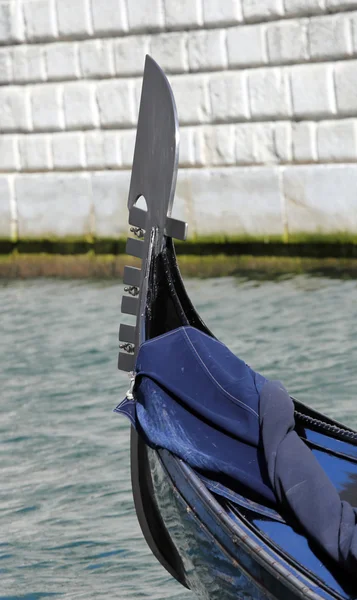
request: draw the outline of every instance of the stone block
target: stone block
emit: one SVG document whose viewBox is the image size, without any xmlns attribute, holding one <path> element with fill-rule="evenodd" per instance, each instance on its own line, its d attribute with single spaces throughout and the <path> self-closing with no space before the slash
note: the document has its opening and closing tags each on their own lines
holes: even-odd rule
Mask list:
<svg viewBox="0 0 357 600">
<path fill-rule="evenodd" d="M 320 165 L 292 166 L 285 169 L 283 175 L 283 187 L 286 205 L 286 211 L 289 233 L 317 233 L 322 234 L 355 233 L 357 229 L 357 165 L 345 165 Z"/>
<path fill-rule="evenodd" d="M 133 80 L 132 79 L 130 84 L 132 88 L 132 91 L 131 96 L 133 100 L 134 105 L 133 108 L 133 112 L 136 118 L 138 117 L 140 102 L 141 98 L 142 86 L 143 81 L 140 77 Z"/>
<path fill-rule="evenodd" d="M 24 21 L 20 3 L 13 0 L 4 0 L 0 2 L 0 44 L 9 44 L 24 41 Z"/>
<path fill-rule="evenodd" d="M 206 154 L 207 147 L 205 137 L 205 130 L 209 128 L 199 126 L 197 127 L 183 127 L 180 131 L 180 144 L 179 163 L 181 167 L 198 167 L 207 166 L 208 162 L 208 158 Z"/>
<path fill-rule="evenodd" d="M 316 123 L 307 121 L 305 122 L 292 123 L 292 138 L 293 160 L 294 162 L 299 163 L 313 162 L 317 160 L 316 137 Z"/>
<path fill-rule="evenodd" d="M 91 7 L 92 5 L 92 17 L 94 33 L 96 35 L 116 35 L 128 31 L 128 25 L 125 4 L 125 0 L 92 0 Z"/>
<path fill-rule="evenodd" d="M 135 0 L 135 2 L 127 2 L 128 25 L 131 32 L 138 31 L 156 31 L 164 28 L 164 15 L 161 0 L 152 0 L 149 2 L 146 0 Z"/>
<path fill-rule="evenodd" d="M 235 126 L 235 151 L 236 163 L 239 165 L 253 165 L 255 161 L 254 142 L 252 132 L 253 124 L 249 123 L 241 123 Z"/>
<path fill-rule="evenodd" d="M 291 115 L 291 102 L 288 78 L 288 74 L 285 69 L 277 68 L 271 68 L 267 69 L 255 69 L 248 73 L 248 81 L 251 115 L 255 118 L 270 118 L 277 119 Z"/>
<path fill-rule="evenodd" d="M 350 22 L 346 15 L 340 13 L 339 15 L 316 17 L 309 20 L 308 27 L 309 53 L 311 58 L 317 60 L 325 60 L 331 58 L 339 58 L 349 56 L 352 52 L 352 46 Z"/>
<path fill-rule="evenodd" d="M 247 87 L 246 73 L 242 72 L 228 72 L 210 76 L 209 87 L 213 121 L 223 122 L 246 119 L 249 117 L 249 111 Z"/>
<path fill-rule="evenodd" d="M 27 0 L 22 3 L 25 22 L 26 39 L 31 42 L 46 41 L 55 39 L 57 35 L 56 15 L 55 0 Z"/>
<path fill-rule="evenodd" d="M 123 166 L 121 158 L 120 141 L 121 132 L 113 131 L 95 131 L 91 132 L 87 132 L 84 137 L 85 149 L 85 167 L 90 170 L 117 169 Z"/>
<path fill-rule="evenodd" d="M 356 115 L 357 111 L 357 60 L 348 61 L 337 63 L 335 66 L 335 75 L 337 103 L 337 112 L 341 115 Z"/>
<path fill-rule="evenodd" d="M 185 127 L 180 129 L 180 142 L 179 163 L 180 167 L 187 167 L 195 165 L 195 158 L 194 135 L 195 127 Z"/>
<path fill-rule="evenodd" d="M 200 31 L 192 33 L 188 36 L 188 55 L 189 67 L 191 71 L 200 71 L 225 69 L 227 65 L 226 34 L 225 30 L 219 29 L 213 29 L 206 31 Z"/>
<path fill-rule="evenodd" d="M 354 13 L 349 13 L 349 17 L 351 29 L 352 45 L 352 54 L 355 55 L 357 54 L 357 12 L 352 12 Z"/>
<path fill-rule="evenodd" d="M 47 44 L 44 48 L 44 50 L 47 72 L 47 76 L 49 80 L 58 80 L 75 79 L 79 78 L 80 74 L 78 54 L 78 44 L 73 42 L 64 42 L 60 43 Z"/>
<path fill-rule="evenodd" d="M 172 77 L 171 82 L 177 107 L 179 117 L 179 121 L 181 125 L 195 124 L 208 122 L 210 117 L 209 110 L 209 101 L 206 77 L 198 75 L 184 75 Z"/>
<path fill-rule="evenodd" d="M 285 0 L 284 4 L 285 12 L 285 16 L 306 16 L 316 14 L 323 13 L 325 9 L 325 0 Z"/>
<path fill-rule="evenodd" d="M 305 118 L 314 117 L 321 117 L 331 115 L 335 113 L 335 97 L 332 66 L 328 64 L 315 65 L 311 65 L 296 66 L 292 67 L 290 72 L 292 93 L 293 109 L 294 116 Z"/>
<path fill-rule="evenodd" d="M 42 171 L 52 169 L 52 160 L 50 136 L 45 134 L 30 134 L 32 135 L 21 136 L 18 141 L 21 166 L 21 171 Z"/>
<path fill-rule="evenodd" d="M 17 136 L 11 135 L 0 135 L 0 171 L 16 171 L 19 167 L 19 163 L 18 140 Z"/>
<path fill-rule="evenodd" d="M 91 200 L 91 192 L 89 176 L 85 174 L 50 173 L 52 174 L 43 174 L 18 175 L 15 180 L 15 189 L 18 211 L 19 238 L 47 238 L 73 236 L 84 237 L 92 233 Z"/>
<path fill-rule="evenodd" d="M 134 126 L 136 117 L 133 82 L 129 80 L 113 80 L 98 83 L 97 90 L 97 96 L 101 126 L 105 128 L 119 127 L 121 128 Z"/>
<path fill-rule="evenodd" d="M 191 201 L 192 221 L 199 223 L 199 235 L 231 235 L 236 236 L 249 235 L 265 237 L 271 235 L 283 235 L 283 223 L 281 213 L 281 202 L 279 186 L 278 170 L 270 167 L 228 167 L 230 168 L 200 169 L 186 170 L 189 181 L 188 189 L 190 196 L 187 200 Z"/>
<path fill-rule="evenodd" d="M 82 82 L 70 83 L 63 86 L 63 101 L 66 129 L 91 129 L 97 126 L 99 121 L 98 116 L 98 111 L 95 94 L 95 83 Z"/>
<path fill-rule="evenodd" d="M 212 166 L 230 165 L 235 164 L 236 160 L 235 153 L 235 125 L 216 125 L 214 126 L 208 126 L 204 127 L 203 132 L 205 147 L 205 152 L 206 164 Z"/>
<path fill-rule="evenodd" d="M 76 132 L 69 133 L 65 132 L 52 135 L 52 144 L 53 166 L 55 170 L 78 170 L 84 168 L 85 164 L 85 157 L 84 138 L 82 133 Z"/>
<path fill-rule="evenodd" d="M 56 84 L 47 84 L 45 85 L 32 87 L 31 92 L 32 119 L 33 123 L 33 127 L 35 131 L 54 131 L 64 129 L 64 122 L 62 106 L 62 87 Z"/>
<path fill-rule="evenodd" d="M 158 63 L 164 71 L 166 73 L 179 73 L 188 71 L 187 40 L 187 32 L 181 32 L 179 33 L 173 32 L 165 34 L 159 34 L 151 37 L 150 48 L 150 54 Z"/>
<path fill-rule="evenodd" d="M 262 21 L 281 17 L 284 13 L 284 9 L 283 0 L 264 0 L 264 3 L 260 0 L 242 0 L 243 8 L 243 13 L 245 21 L 249 22 L 250 21 Z"/>
<path fill-rule="evenodd" d="M 11 203 L 11 194 L 9 182 L 8 178 L 3 175 L 0 179 L 0 238 L 10 240 L 8 239 L 12 239 L 12 226 Z"/>
<path fill-rule="evenodd" d="M 92 192 L 95 221 L 95 233 L 96 237 L 109 238 L 125 237 L 128 233 L 127 208 L 127 202 L 130 179 L 130 171 L 118 171 L 114 172 L 93 173 L 91 178 L 92 182 Z"/>
<path fill-rule="evenodd" d="M 307 21 L 307 20 L 302 19 L 293 21 L 280 22 L 268 25 L 266 31 L 269 62 L 280 64 L 291 62 L 302 62 L 308 59 Z"/>
<path fill-rule="evenodd" d="M 38 82 L 45 81 L 46 77 L 46 73 L 45 62 L 43 54 L 43 47 L 37 44 L 35 45 L 21 46 L 17 46 L 12 49 L 12 75 L 14 83 L 19 83 Z"/>
<path fill-rule="evenodd" d="M 275 123 L 258 123 L 240 124 L 235 127 L 236 141 L 236 162 L 239 164 L 262 165 L 272 165 L 277 163 L 281 160 L 276 148 L 275 129 Z"/>
<path fill-rule="evenodd" d="M 274 124 L 270 123 L 252 123 L 252 131 L 254 155 L 254 163 L 257 164 L 270 165 L 278 163 L 279 159 L 276 152 L 274 132 Z"/>
<path fill-rule="evenodd" d="M 133 161 L 134 151 L 136 136 L 136 130 L 124 130 L 120 132 L 120 145 L 122 165 L 125 168 L 131 168 Z"/>
<path fill-rule="evenodd" d="M 193 135 L 194 157 L 194 165 L 197 167 L 202 167 L 206 165 L 205 147 L 203 131 L 203 127 L 193 127 Z"/>
<path fill-rule="evenodd" d="M 166 28 L 171 30 L 184 28 L 185 29 L 197 28 L 203 25 L 203 19 L 202 8 L 199 0 L 164 0 L 165 22 Z"/>
<path fill-rule="evenodd" d="M 113 45 L 111 40 L 99 40 L 82 41 L 79 45 L 79 52 L 81 71 L 83 78 L 100 78 L 111 77 L 114 73 Z"/>
<path fill-rule="evenodd" d="M 0 84 L 9 84 L 12 80 L 12 54 L 9 48 L 0 49 Z"/>
<path fill-rule="evenodd" d="M 105 168 L 110 169 L 117 169 L 122 167 L 121 153 L 120 144 L 120 132 L 114 131 L 103 131 L 104 156 L 104 160 Z"/>
<path fill-rule="evenodd" d="M 5 87 L 0 87 L 0 104 L 1 108 L 0 113 L 0 132 L 27 132 L 31 127 L 29 104 L 27 95 L 21 87 L 3 86 Z"/>
<path fill-rule="evenodd" d="M 357 8 L 357 0 L 326 0 L 326 8 L 329 10 L 335 10 L 340 11 L 349 9 L 353 9 Z"/>
<path fill-rule="evenodd" d="M 196 235 L 200 233 L 200 222 L 196 223 L 194 219 L 193 209 L 194 200 L 190 189 L 192 173 L 198 169 L 180 169 L 178 174 L 175 197 L 172 214 L 173 218 L 181 220 L 188 223 L 188 234 L 189 238 L 195 237 Z"/>
<path fill-rule="evenodd" d="M 275 151 L 279 162 L 283 163 L 287 163 L 292 161 L 292 127 L 290 122 L 283 121 L 281 122 L 275 122 L 274 126 L 275 132 L 274 130 Z"/>
<path fill-rule="evenodd" d="M 266 61 L 264 45 L 264 28 L 260 25 L 250 25 L 246 26 L 232 27 L 227 30 L 227 45 L 229 66 L 232 67 L 253 66 L 262 64 Z"/>
<path fill-rule="evenodd" d="M 114 55 L 115 73 L 120 76 L 129 75 L 138 75 L 142 76 L 144 68 L 145 57 L 149 52 L 149 36 L 129 36 L 121 39 L 115 40 L 113 45 Z"/>
<path fill-rule="evenodd" d="M 57 17 L 58 29 L 60 37 L 76 39 L 87 37 L 92 34 L 91 13 L 89 2 L 89 0 L 76 0 L 75 7 L 74 9 L 73 0 L 56 0 L 57 4 Z"/>
<path fill-rule="evenodd" d="M 104 148 L 103 133 L 100 131 L 94 131 L 92 132 L 87 132 L 85 135 L 85 164 L 86 168 L 91 169 L 103 169 L 104 165 Z"/>
<path fill-rule="evenodd" d="M 203 0 L 203 17 L 205 25 L 213 26 L 222 25 L 231 25 L 235 23 L 241 22 L 243 18 L 241 2 L 240 0 L 224 0 L 224 2 L 217 2 L 217 0 Z"/>
<path fill-rule="evenodd" d="M 317 124 L 317 149 L 319 161 L 334 162 L 349 162 L 357 160 L 357 123 L 356 119 L 345 119 L 336 121 L 322 121 Z"/>
</svg>

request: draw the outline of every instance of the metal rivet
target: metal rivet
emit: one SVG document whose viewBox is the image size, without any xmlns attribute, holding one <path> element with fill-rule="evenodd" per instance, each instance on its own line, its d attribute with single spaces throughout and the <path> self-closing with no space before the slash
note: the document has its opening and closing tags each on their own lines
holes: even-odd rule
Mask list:
<svg viewBox="0 0 357 600">
<path fill-rule="evenodd" d="M 136 286 L 129 286 L 124 288 L 124 292 L 126 292 L 133 296 L 137 296 L 139 293 L 139 288 Z"/>
<path fill-rule="evenodd" d="M 129 353 L 130 354 L 134 353 L 135 347 L 133 344 L 128 343 L 124 343 L 119 345 L 120 349 L 122 349 Z"/>
<path fill-rule="evenodd" d="M 135 236 L 139 238 L 143 238 L 144 236 L 144 230 L 142 228 L 138 227 L 131 227 L 130 230 Z"/>
</svg>

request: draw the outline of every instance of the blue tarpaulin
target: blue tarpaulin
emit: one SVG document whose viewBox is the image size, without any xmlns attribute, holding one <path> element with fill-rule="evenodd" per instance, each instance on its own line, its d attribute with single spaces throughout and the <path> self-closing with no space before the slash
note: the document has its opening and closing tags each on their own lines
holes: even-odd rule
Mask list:
<svg viewBox="0 0 357 600">
<path fill-rule="evenodd" d="M 141 346 L 136 363 L 135 401 L 125 400 L 117 410 L 126 414 L 150 446 L 169 450 L 211 480 L 223 481 L 233 488 L 247 490 L 262 502 L 274 506 L 284 505 L 290 509 L 308 536 L 320 545 L 335 561 L 352 570 L 357 568 L 357 510 L 341 500 L 335 488 L 309 449 L 295 431 L 293 402 L 280 382 L 268 381 L 231 353 L 227 347 L 217 340 L 191 327 L 183 327 L 146 342 Z"/>
</svg>

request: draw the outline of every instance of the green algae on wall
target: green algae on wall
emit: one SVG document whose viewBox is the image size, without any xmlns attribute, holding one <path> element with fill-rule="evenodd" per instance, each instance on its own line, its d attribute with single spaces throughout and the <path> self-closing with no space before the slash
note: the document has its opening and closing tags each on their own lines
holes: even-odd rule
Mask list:
<svg viewBox="0 0 357 600">
<path fill-rule="evenodd" d="M 291 274 L 307 273 L 334 276 L 340 276 L 357 277 L 357 258 L 315 258 L 276 256 L 228 255 L 220 254 L 212 256 L 188 255 L 179 255 L 178 260 L 183 277 L 215 277 L 239 275 L 255 279 L 274 278 Z M 97 255 L 90 253 L 82 255 L 24 254 L 15 252 L 10 255 L 0 257 L 0 278 L 12 279 L 17 278 L 57 277 L 64 278 L 105 278 L 122 279 L 125 265 L 140 266 L 140 260 L 126 255 Z"/>
<path fill-rule="evenodd" d="M 177 254 L 214 256 L 220 254 L 232 256 L 238 255 L 275 256 L 299 256 L 327 258 L 325 257 L 357 258 L 357 236 L 343 233 L 333 234 L 302 234 L 290 236 L 288 243 L 278 236 L 264 237 L 236 236 L 203 236 L 192 238 L 185 242 L 176 242 Z M 115 239 L 87 237 L 83 238 L 68 237 L 61 238 L 23 239 L 13 242 L 9 240 L 0 240 L 0 254 L 7 255 L 14 251 L 26 254 L 36 254 L 43 253 L 57 255 L 82 255 L 90 252 L 96 255 L 120 255 L 125 253 L 126 238 L 119 238 Z"/>
<path fill-rule="evenodd" d="M 333 234 L 302 234 L 291 236 L 288 243 L 278 236 L 267 238 L 240 236 L 204 236 L 191 238 L 186 242 L 176 242 L 176 249 L 183 275 L 188 276 L 209 277 L 249 272 L 256 277 L 258 273 L 275 274 L 309 272 L 343 272 L 354 274 L 356 270 L 357 252 L 357 236 L 340 233 Z M 84 238 L 69 237 L 65 238 L 24 239 L 16 241 L 0 239 L 0 277 L 29 277 L 44 276 L 75 277 L 122 277 L 124 264 L 139 264 L 139 261 L 125 255 L 126 238 L 112 239 L 88 237 Z"/>
</svg>

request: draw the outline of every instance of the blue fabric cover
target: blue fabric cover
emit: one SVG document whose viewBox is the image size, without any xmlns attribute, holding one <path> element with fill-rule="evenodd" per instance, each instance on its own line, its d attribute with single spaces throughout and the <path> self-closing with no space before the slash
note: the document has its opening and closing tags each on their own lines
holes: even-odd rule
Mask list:
<svg viewBox="0 0 357 600">
<path fill-rule="evenodd" d="M 357 510 L 348 503 L 340 500 L 338 492 L 310 450 L 294 430 L 295 424 L 293 403 L 287 392 L 280 382 L 267 381 L 260 394 L 260 419 L 263 449 L 269 472 L 269 477 L 279 502 L 288 505 L 310 538 L 319 544 L 334 559 L 356 575 L 357 561 Z"/>
<path fill-rule="evenodd" d="M 140 349 L 136 366 L 135 401 L 125 400 L 116 410 L 126 414 L 150 446 L 169 450 L 212 480 L 225 478 L 234 485 L 245 486 L 263 502 L 283 504 L 289 507 L 309 537 L 319 544 L 333 559 L 353 571 L 357 566 L 357 510 L 341 500 L 335 488 L 308 448 L 294 430 L 294 405 L 287 392 L 280 382 L 268 381 L 235 356 L 220 342 L 191 327 L 183 327 L 143 343 Z"/>
</svg>

